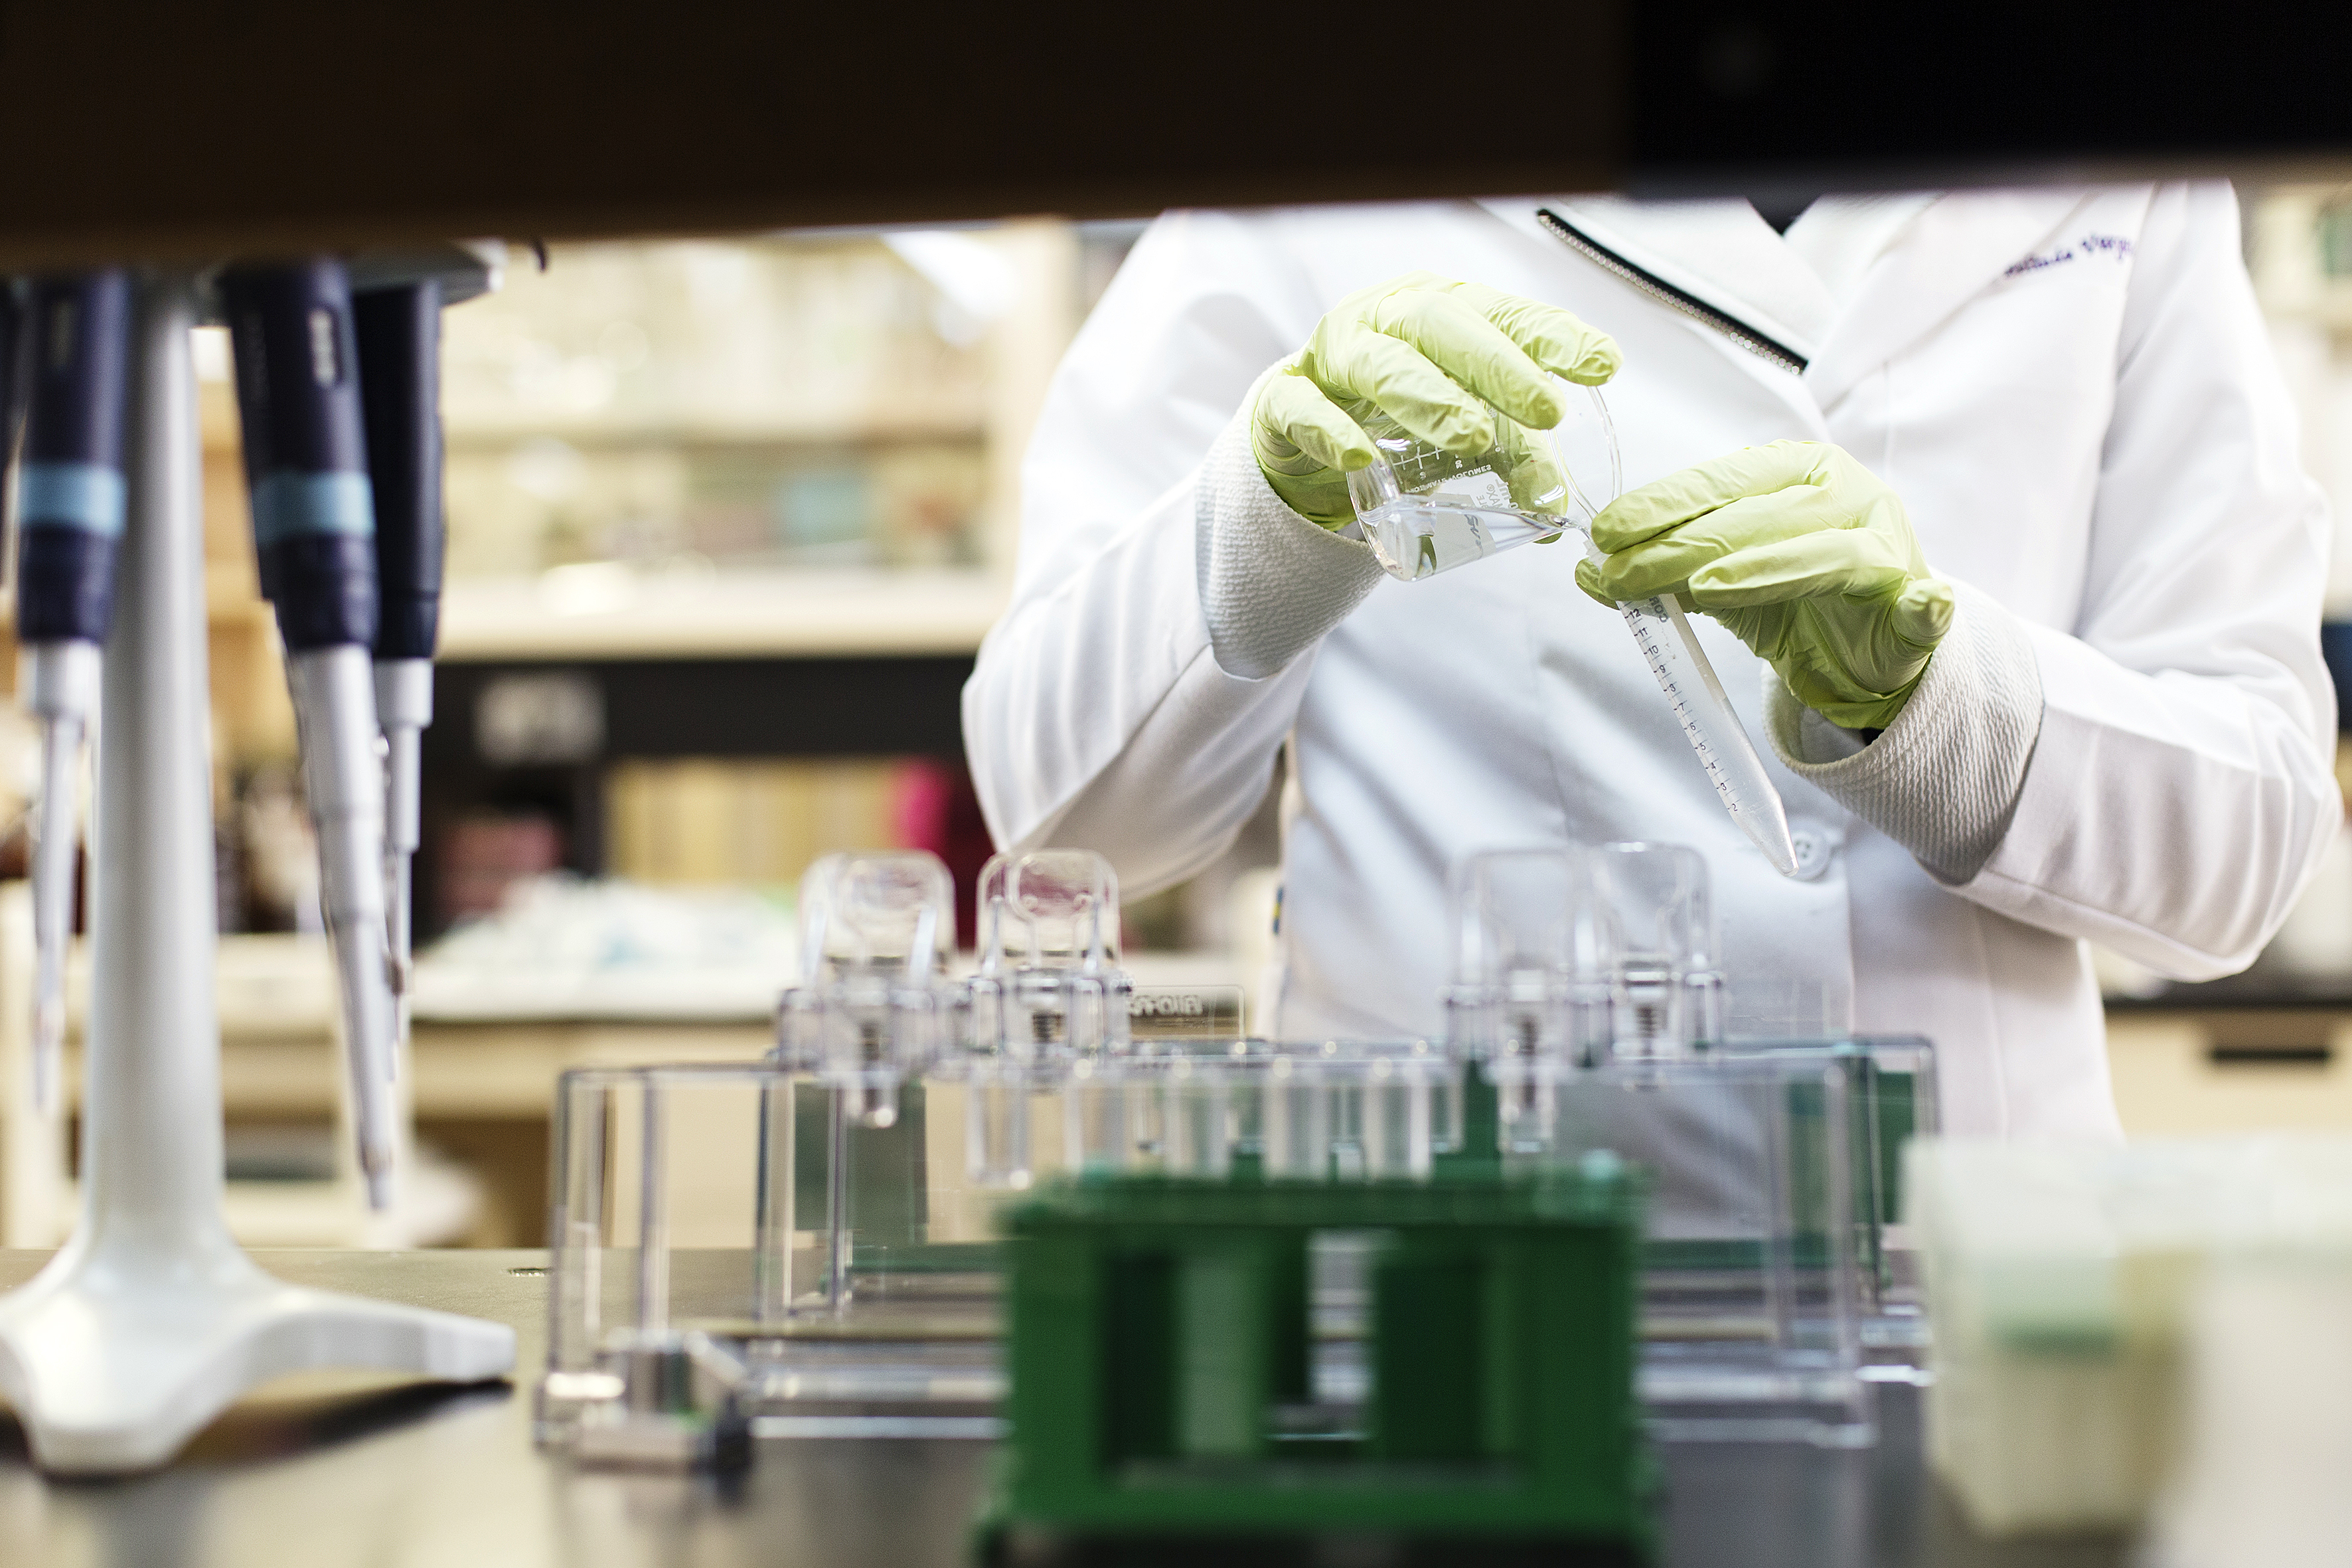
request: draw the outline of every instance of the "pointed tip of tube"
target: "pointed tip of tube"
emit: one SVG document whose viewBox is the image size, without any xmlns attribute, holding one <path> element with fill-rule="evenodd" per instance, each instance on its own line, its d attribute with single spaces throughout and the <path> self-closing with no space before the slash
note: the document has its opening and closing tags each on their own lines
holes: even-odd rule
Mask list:
<svg viewBox="0 0 2352 1568">
<path fill-rule="evenodd" d="M 1784 816 L 1777 809 L 1767 816 L 1753 811 L 1736 814 L 1738 823 L 1777 871 L 1785 878 L 1795 879 L 1800 875 L 1800 858 Z"/>
<path fill-rule="evenodd" d="M 365 1174 L 369 1207 L 373 1213 L 388 1212 L 392 1203 L 392 1176 L 389 1169 L 369 1170 Z"/>
</svg>

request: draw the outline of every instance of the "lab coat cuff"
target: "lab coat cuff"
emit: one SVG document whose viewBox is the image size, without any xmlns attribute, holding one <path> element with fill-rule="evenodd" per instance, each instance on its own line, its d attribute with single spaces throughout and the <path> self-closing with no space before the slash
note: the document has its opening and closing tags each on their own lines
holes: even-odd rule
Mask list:
<svg viewBox="0 0 2352 1568">
<path fill-rule="evenodd" d="M 1213 444 L 1196 486 L 1195 561 L 1199 596 L 1217 664 L 1229 674 L 1254 680 L 1276 674 L 1340 623 L 1376 586 L 1383 574 L 1370 546 L 1327 531 L 1293 510 L 1268 485 L 1252 450 L 1247 424 L 1258 393 L 1255 384 L 1235 416 Z"/>
<path fill-rule="evenodd" d="M 1874 742 L 1835 728 L 1800 702 L 1768 668 L 1765 675 L 1767 730 L 1775 750 L 1790 771 L 1898 842 L 1939 880 L 1956 886 L 1972 879 L 1997 848 L 2013 816 L 2042 724 L 2043 699 L 2038 663 L 2025 628 L 1989 595 L 1955 583 L 1955 619 L 1904 709 Z"/>
</svg>

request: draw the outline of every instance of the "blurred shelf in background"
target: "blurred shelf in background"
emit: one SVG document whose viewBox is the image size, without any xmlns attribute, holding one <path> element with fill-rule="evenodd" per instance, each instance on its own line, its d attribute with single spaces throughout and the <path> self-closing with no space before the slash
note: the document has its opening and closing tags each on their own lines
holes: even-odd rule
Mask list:
<svg viewBox="0 0 2352 1568">
<path fill-rule="evenodd" d="M 592 563 L 551 569 L 534 579 L 461 580 L 451 584 L 444 601 L 443 658 L 459 662 L 644 658 L 971 654 L 1003 608 L 1008 583 L 982 571 L 831 569 L 642 573 L 615 563 Z"/>
<path fill-rule="evenodd" d="M 2258 185 L 2242 189 L 2247 262 L 2280 363 L 2301 416 L 2303 464 L 2332 500 L 2336 533 L 2327 603 L 2330 620 L 2352 620 L 2352 184 Z"/>
<path fill-rule="evenodd" d="M 501 292 L 448 314 L 445 357 L 452 579 L 516 581 L 590 563 L 659 576 L 801 567 L 966 568 L 1004 578 L 1017 527 L 1016 468 L 1046 382 L 1086 306 L 1086 241 L 1066 223 L 1032 221 L 949 231 L 820 234 L 731 240 L 552 247 L 542 272 L 520 256 Z"/>
<path fill-rule="evenodd" d="M 446 328 L 450 556 L 436 727 L 428 733 L 419 908 L 426 934 L 495 906 L 502 886 L 551 869 L 673 884 L 790 885 L 811 856 L 844 847 L 922 847 L 942 853 L 967 881 L 987 851 L 963 763 L 958 699 L 971 657 L 1006 603 L 1018 537 L 1018 468 L 1052 369 L 1137 231 L 1037 220 L 940 231 L 835 232 L 712 241 L 553 247 L 542 272 L 520 254 L 503 292 L 449 312 Z M 936 775 L 912 806 L 894 779 L 912 769 Z"/>
<path fill-rule="evenodd" d="M 506 885 L 558 868 L 589 879 L 621 872 L 654 883 L 792 886 L 811 856 L 850 847 L 923 847 L 941 855 L 967 886 L 990 851 L 961 752 L 961 691 L 972 664 L 969 654 L 901 653 L 864 657 L 584 658 L 568 661 L 444 662 L 436 677 L 436 723 L 425 734 L 425 848 L 416 868 L 419 919 L 427 932 L 496 909 Z"/>
</svg>

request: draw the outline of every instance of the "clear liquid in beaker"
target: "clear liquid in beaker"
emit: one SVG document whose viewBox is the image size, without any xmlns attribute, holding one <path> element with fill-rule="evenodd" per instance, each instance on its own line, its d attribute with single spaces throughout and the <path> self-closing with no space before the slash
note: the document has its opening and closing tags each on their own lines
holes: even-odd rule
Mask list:
<svg viewBox="0 0 2352 1568">
<path fill-rule="evenodd" d="M 1359 531 L 1391 576 L 1416 581 L 1529 542 L 1555 539 L 1567 528 L 1582 526 L 1620 490 L 1620 467 L 1612 425 L 1598 390 L 1559 381 L 1566 413 L 1554 430 L 1535 430 L 1493 412 L 1494 442 L 1485 452 L 1453 453 L 1413 436 L 1377 406 L 1364 408 L 1356 416 L 1381 453 L 1380 460 L 1348 476 Z"/>
</svg>

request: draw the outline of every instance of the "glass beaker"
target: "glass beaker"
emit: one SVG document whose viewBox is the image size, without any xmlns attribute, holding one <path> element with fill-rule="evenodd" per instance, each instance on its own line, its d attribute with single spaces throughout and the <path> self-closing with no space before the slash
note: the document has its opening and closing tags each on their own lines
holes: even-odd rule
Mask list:
<svg viewBox="0 0 2352 1568">
<path fill-rule="evenodd" d="M 1407 581 L 1419 580 L 1532 542 L 1556 540 L 1565 529 L 1581 529 L 1620 492 L 1621 468 L 1613 426 L 1600 390 L 1553 378 L 1565 411 L 1559 424 L 1549 431 L 1531 428 L 1490 407 L 1495 441 L 1486 451 L 1466 455 L 1451 452 L 1411 434 L 1386 411 L 1368 403 L 1355 412 L 1358 421 L 1381 454 L 1370 466 L 1347 475 L 1356 529 L 1390 575 Z"/>
</svg>

